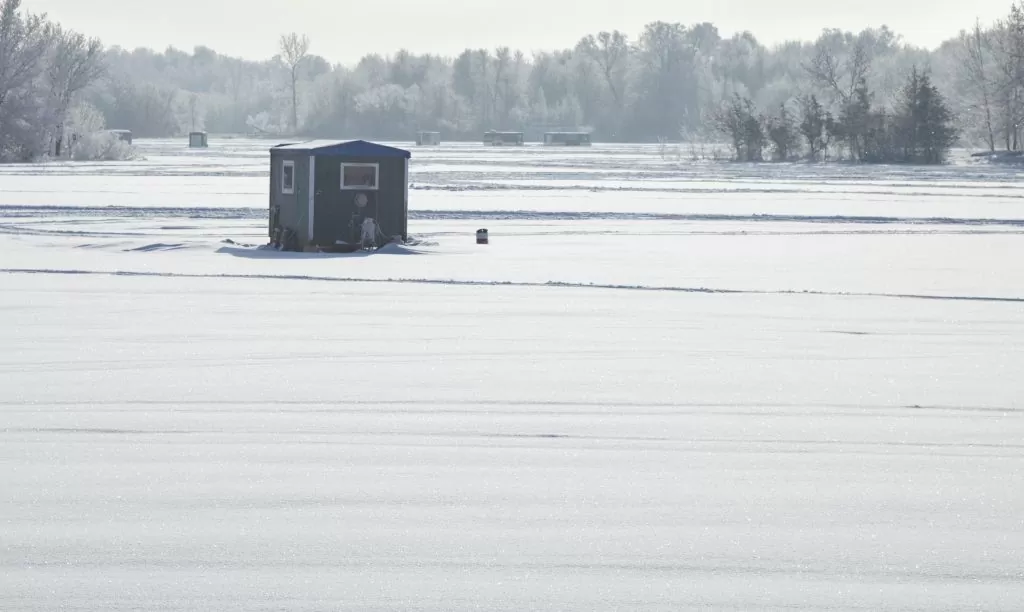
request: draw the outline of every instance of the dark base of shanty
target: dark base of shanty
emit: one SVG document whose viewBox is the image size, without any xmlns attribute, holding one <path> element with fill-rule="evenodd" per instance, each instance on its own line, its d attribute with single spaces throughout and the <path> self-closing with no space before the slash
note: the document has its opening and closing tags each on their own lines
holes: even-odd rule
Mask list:
<svg viewBox="0 0 1024 612">
<path fill-rule="evenodd" d="M 311 244 L 300 246 L 295 232 L 289 229 L 282 231 L 278 229 L 267 246 L 276 250 L 284 252 L 329 253 L 352 253 L 364 250 L 370 251 L 379 249 L 389 244 L 404 244 L 404 240 L 399 236 L 395 236 L 392 240 L 378 244 L 376 242 L 363 244 L 357 243 L 338 242 L 333 244 L 321 245 Z"/>
<path fill-rule="evenodd" d="M 327 245 L 323 246 L 311 245 L 306 248 L 306 252 L 335 253 L 352 253 L 364 250 L 377 250 L 374 248 L 365 248 L 357 244 L 335 244 L 333 245 Z"/>
<path fill-rule="evenodd" d="M 400 242 L 391 242 L 386 244 L 363 247 L 357 244 L 315 245 L 308 245 L 303 248 L 289 248 L 283 245 L 272 242 L 263 247 L 283 252 L 308 253 L 343 254 L 349 254 L 364 251 L 370 252 L 379 250 L 391 244 L 404 244 Z"/>
<path fill-rule="evenodd" d="M 358 245 L 329 245 L 323 246 L 309 245 L 301 249 L 291 249 L 287 248 L 283 245 L 268 243 L 263 249 L 271 249 L 285 253 L 324 253 L 335 254 L 358 253 L 361 251 L 371 252 L 380 250 L 390 245 L 400 245 L 403 243 L 388 243 L 385 245 L 378 245 L 371 247 L 361 247 Z"/>
</svg>

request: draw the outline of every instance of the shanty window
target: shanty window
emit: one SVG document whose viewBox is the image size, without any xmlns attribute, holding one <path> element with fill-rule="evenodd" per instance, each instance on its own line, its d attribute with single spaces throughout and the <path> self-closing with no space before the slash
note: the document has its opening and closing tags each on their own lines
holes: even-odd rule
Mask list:
<svg viewBox="0 0 1024 612">
<path fill-rule="evenodd" d="M 369 164 L 343 163 L 341 166 L 341 189 L 346 190 L 378 190 L 378 180 L 379 164 Z"/>
<path fill-rule="evenodd" d="M 295 194 L 295 166 L 294 161 L 284 160 L 282 163 L 281 186 L 281 192 L 284 194 Z"/>
</svg>

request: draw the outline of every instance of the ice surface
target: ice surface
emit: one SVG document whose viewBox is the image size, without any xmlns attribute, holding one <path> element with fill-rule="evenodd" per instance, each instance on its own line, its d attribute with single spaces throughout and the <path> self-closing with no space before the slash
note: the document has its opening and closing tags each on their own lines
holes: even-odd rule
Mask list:
<svg viewBox="0 0 1024 612">
<path fill-rule="evenodd" d="M 413 153 L 413 181 L 438 187 L 411 189 L 415 245 L 366 256 L 283 254 L 248 247 L 265 241 L 266 143 L 232 140 L 195 153 L 180 143 L 140 140 L 146 162 L 0 167 L 0 583 L 2 610 L 1018 610 L 1024 598 L 1024 205 L 1015 169 L 964 165 L 934 169 L 700 164 L 661 160 L 656 147 L 596 147 L 584 152 L 451 146 Z M 474 244 L 478 227 L 489 227 L 491 245 Z"/>
</svg>

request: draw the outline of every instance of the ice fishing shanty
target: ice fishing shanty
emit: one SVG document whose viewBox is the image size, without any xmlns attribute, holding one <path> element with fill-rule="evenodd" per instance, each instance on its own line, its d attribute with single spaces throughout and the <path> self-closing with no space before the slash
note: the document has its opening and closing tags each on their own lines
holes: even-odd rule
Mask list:
<svg viewBox="0 0 1024 612">
<path fill-rule="evenodd" d="M 524 145 L 524 136 L 523 132 L 504 132 L 491 130 L 484 133 L 482 141 L 484 145 L 495 146 L 507 146 L 505 145 L 519 146 Z"/>
<path fill-rule="evenodd" d="M 546 132 L 544 135 L 544 144 L 548 146 L 591 146 L 591 137 L 589 133 L 583 132 Z"/>
<path fill-rule="evenodd" d="M 131 130 L 123 129 L 112 129 L 106 131 L 115 136 L 117 139 L 130 145 L 133 143 L 133 134 Z"/>
<path fill-rule="evenodd" d="M 361 140 L 349 141 L 314 140 L 305 142 L 278 145 L 270 149 L 271 166 L 270 177 L 269 232 L 272 243 L 286 250 L 313 251 L 330 250 L 335 251 L 355 250 L 366 246 L 368 227 L 373 235 L 375 247 L 394 240 L 407 241 L 409 163 L 411 152 Z"/>
<path fill-rule="evenodd" d="M 416 142 L 417 146 L 439 146 L 441 143 L 441 136 L 439 132 L 433 131 L 419 131 L 416 136 Z"/>
<path fill-rule="evenodd" d="M 208 148 L 208 136 L 206 132 L 197 131 L 189 132 L 189 148 Z"/>
</svg>

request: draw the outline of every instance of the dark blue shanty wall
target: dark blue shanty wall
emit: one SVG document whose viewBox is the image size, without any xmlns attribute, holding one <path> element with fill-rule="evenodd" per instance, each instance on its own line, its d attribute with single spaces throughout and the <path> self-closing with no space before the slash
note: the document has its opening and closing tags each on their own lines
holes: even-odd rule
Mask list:
<svg viewBox="0 0 1024 612">
<path fill-rule="evenodd" d="M 314 182 L 313 199 L 314 211 L 312 236 L 308 230 L 309 189 L 305 186 L 302 196 L 286 196 L 272 181 L 271 210 L 277 204 L 282 206 L 281 219 L 302 220 L 306 227 L 295 228 L 303 245 L 331 246 L 338 242 L 353 243 L 359 240 L 363 217 L 373 217 L 387 238 L 398 234 L 403 240 L 408 239 L 408 162 L 411 156 L 408 151 L 364 141 L 311 141 L 274 147 L 270 152 L 273 166 L 271 176 L 277 174 L 281 159 L 304 158 L 303 171 L 312 166 Z M 371 163 L 379 166 L 377 190 L 350 190 L 341 188 L 342 167 L 343 163 Z M 354 204 L 357 193 L 364 193 L 370 203 L 362 211 Z M 293 214 L 283 210 L 290 207 L 296 208 Z M 303 180 L 308 181 L 308 174 L 304 172 Z"/>
</svg>

